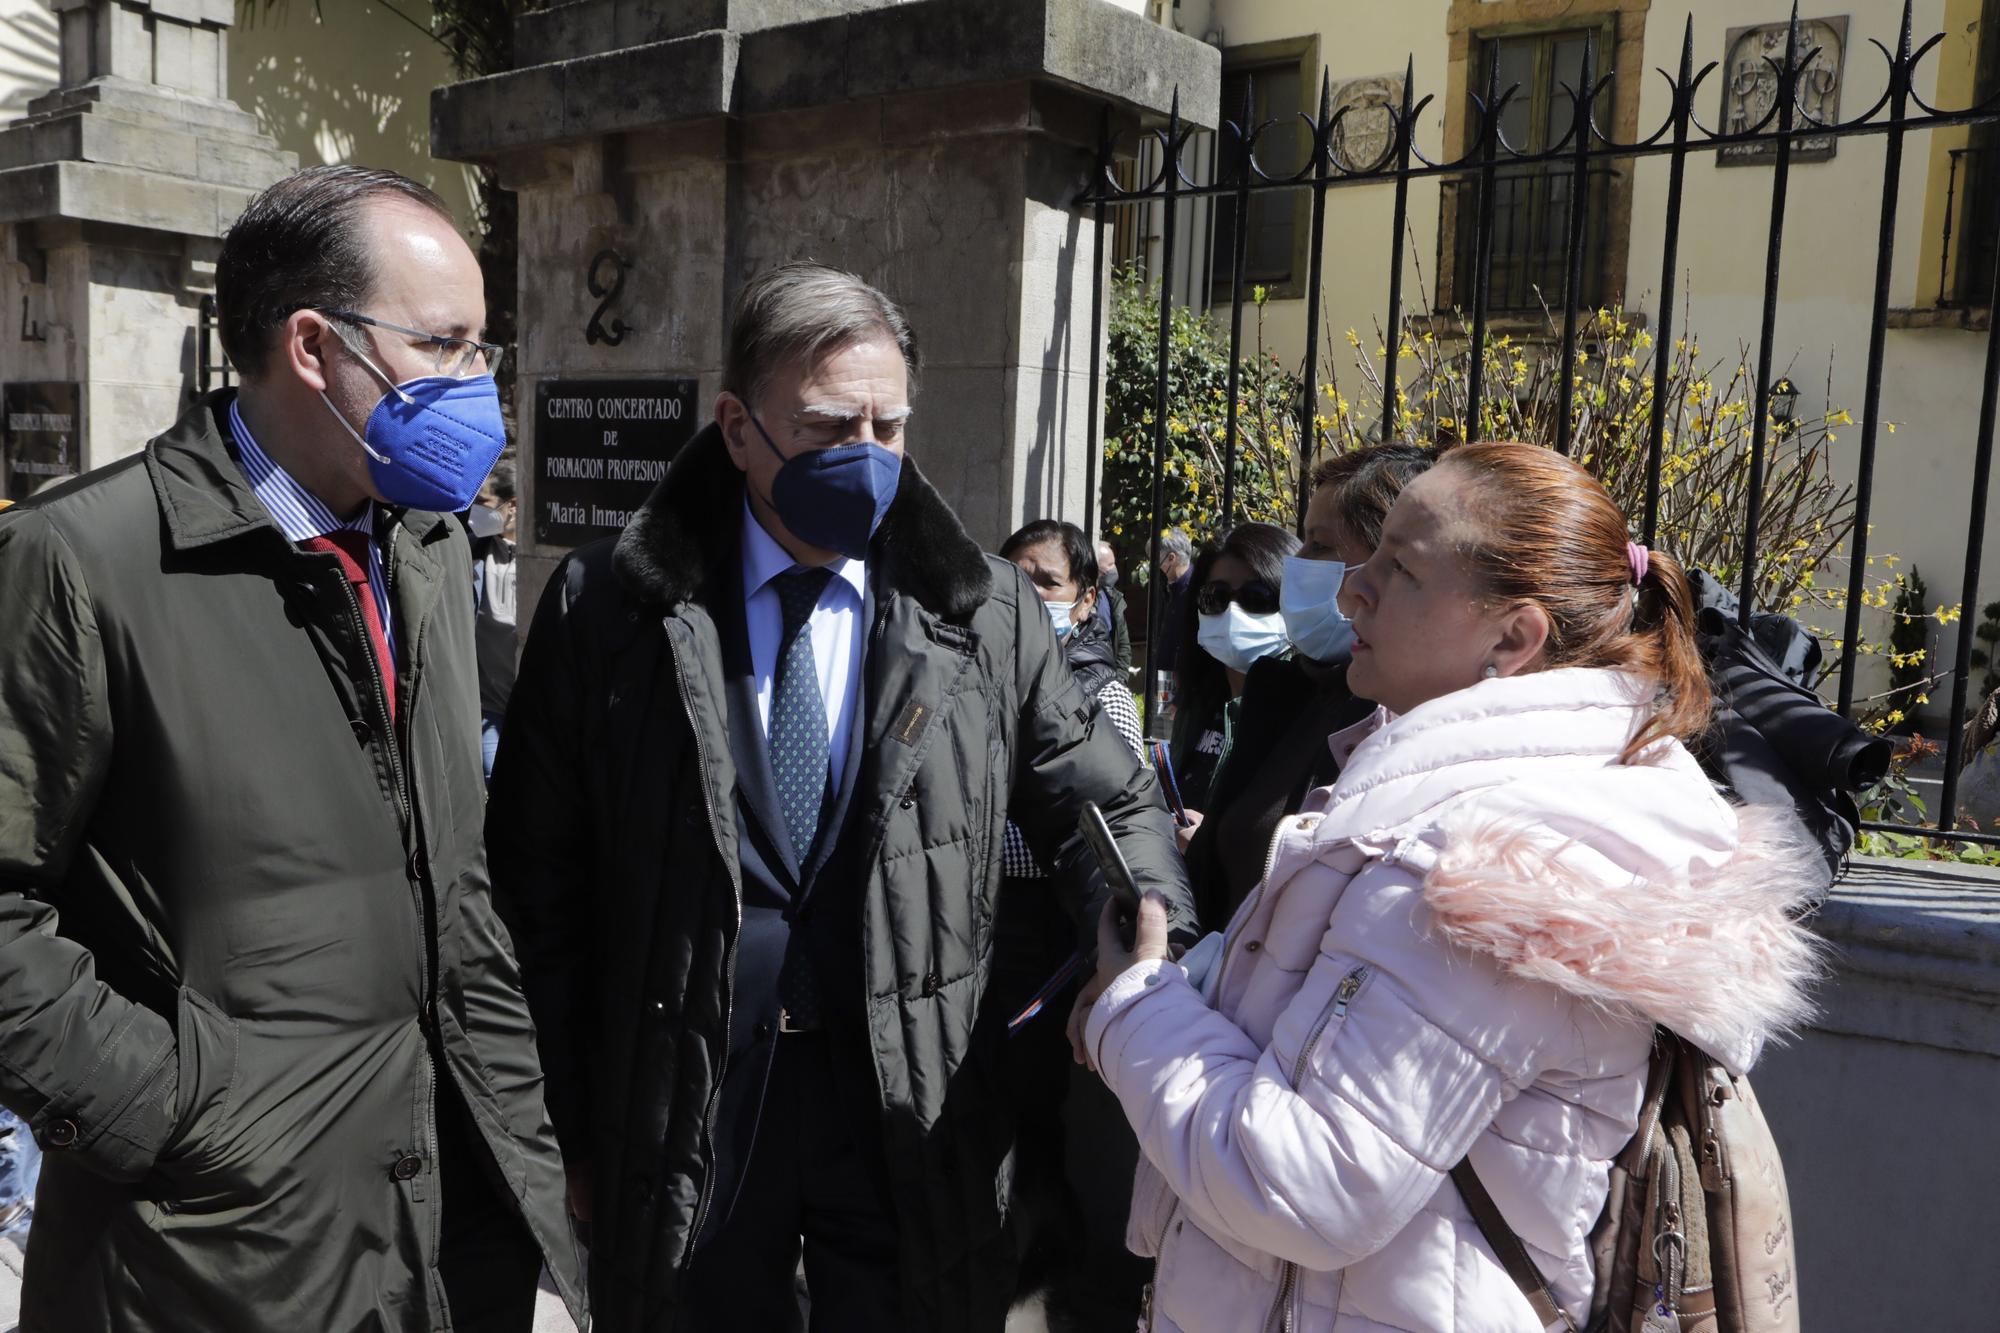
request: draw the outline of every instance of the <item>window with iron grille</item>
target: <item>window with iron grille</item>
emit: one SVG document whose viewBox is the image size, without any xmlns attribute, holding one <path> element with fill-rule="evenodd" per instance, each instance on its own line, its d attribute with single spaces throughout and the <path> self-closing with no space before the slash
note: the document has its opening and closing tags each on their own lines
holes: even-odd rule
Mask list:
<svg viewBox="0 0 2000 1333">
<path fill-rule="evenodd" d="M 1226 56 L 1221 86 L 1220 117 L 1229 122 L 1242 117 L 1247 91 L 1254 125 L 1268 124 L 1256 141 L 1256 166 L 1265 177 L 1287 177 L 1303 167 L 1312 141 L 1299 113 L 1306 111 L 1307 67 L 1313 63 L 1310 40 L 1270 44 Z M 1303 190 L 1272 190 L 1252 194 L 1247 205 L 1244 283 L 1275 288 L 1278 296 L 1302 296 L 1303 273 L 1303 233 L 1308 229 L 1309 195 Z M 1232 279 L 1238 210 L 1236 198 L 1218 195 L 1214 203 L 1209 272 L 1216 295 L 1226 300 Z M 1242 157 L 1234 136 L 1224 132 L 1216 135 L 1216 183 L 1222 185 L 1237 184 L 1242 176 Z"/>
<path fill-rule="evenodd" d="M 1495 172 L 1489 308 L 1495 312 L 1539 312 L 1543 305 L 1561 306 L 1567 261 L 1567 239 L 1573 173 L 1566 155 L 1541 163 L 1509 163 L 1510 153 L 1539 154 L 1566 143 L 1575 110 L 1568 90 L 1581 88 L 1587 42 L 1595 39 L 1598 77 L 1603 75 L 1612 45 L 1609 28 L 1569 28 L 1495 36 L 1479 42 L 1478 58 L 1470 63 L 1474 93 L 1482 97 L 1495 73 L 1500 92 L 1515 88 L 1499 120 L 1503 141 L 1495 151 L 1501 164 Z M 1590 308 L 1604 303 L 1611 167 L 1593 164 L 1586 178 L 1581 307 Z M 1458 181 L 1454 194 L 1458 211 L 1452 301 L 1465 308 L 1472 306 L 1480 203 L 1477 176 Z M 1597 98 L 1596 121 L 1606 126 L 1611 111 L 1609 88 Z M 1468 135 L 1480 133 L 1476 113 L 1469 118 Z"/>
<path fill-rule="evenodd" d="M 1996 256 L 2000 254 L 2000 126 L 1990 122 L 1972 126 L 1962 155 L 1961 172 L 1964 203 L 1960 233 L 1962 237 L 1955 286 L 1961 305 L 1985 306 L 1991 302 Z M 1985 0 L 1982 6 L 1973 105 L 1980 105 L 2000 91 L 2000 0 Z"/>
</svg>

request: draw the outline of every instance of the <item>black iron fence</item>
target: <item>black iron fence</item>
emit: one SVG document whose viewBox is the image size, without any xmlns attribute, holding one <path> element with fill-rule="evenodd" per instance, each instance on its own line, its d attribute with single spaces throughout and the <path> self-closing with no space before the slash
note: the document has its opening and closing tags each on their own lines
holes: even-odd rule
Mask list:
<svg viewBox="0 0 2000 1333">
<path fill-rule="evenodd" d="M 218 326 L 216 297 L 204 294 L 199 301 L 196 334 L 195 361 L 195 393 L 204 396 L 214 388 L 231 386 L 235 381 L 234 370 L 221 348 Z"/>
<path fill-rule="evenodd" d="M 1599 74 L 1595 40 L 1587 44 L 1580 77 L 1556 88 L 1573 111 L 1563 134 L 1538 152 L 1511 143 L 1504 120 L 1519 89 L 1498 84 L 1497 62 L 1489 62 L 1485 86 L 1468 97 L 1471 137 L 1463 155 L 1430 157 L 1417 143 L 1418 119 L 1434 98 L 1414 96 L 1412 58 L 1378 158 L 1351 161 L 1346 145 L 1381 138 L 1342 134 L 1351 108 L 1334 109 L 1324 80 L 1317 112 L 1285 135 L 1305 143 L 1304 164 L 1286 174 L 1265 171 L 1257 147 L 1275 122 L 1257 123 L 1247 107 L 1218 131 L 1205 183 L 1188 174 L 1188 147 L 1196 132 L 1174 110 L 1164 127 L 1142 132 L 1144 180 L 1130 175 L 1134 144 L 1105 130 L 1096 182 L 1077 202 L 1094 213 L 1102 254 L 1116 213 L 1161 204 L 1157 381 L 1151 415 L 1150 563 L 1158 566 L 1168 421 L 1169 330 L 1179 203 L 1189 199 L 1229 200 L 1235 217 L 1248 217 L 1251 197 L 1269 191 L 1309 191 L 1311 221 L 1299 424 L 1299 495 L 1313 463 L 1328 194 L 1350 186 L 1393 182 L 1381 438 L 1408 433 L 1398 418 L 1398 342 L 1405 327 L 1432 314 L 1405 310 L 1410 183 L 1435 178 L 1455 192 L 1456 254 L 1463 256 L 1453 302 L 1469 309 L 1466 325 L 1466 418 L 1476 423 L 1488 394 L 1489 331 L 1496 315 L 1548 294 L 1553 335 L 1547 354 L 1561 366 L 1551 383 L 1555 448 L 1569 452 L 1576 420 L 1576 365 L 1595 301 L 1605 183 L 1619 162 L 1664 156 L 1668 164 L 1640 530 L 1648 546 L 1659 542 L 1670 362 L 1686 164 L 1698 152 L 1754 153 L 1771 164 L 1761 321 L 1756 348 L 1738 590 L 1743 620 L 1756 611 L 1769 449 L 1786 427 L 1772 411 L 1789 384 L 1773 365 L 1788 186 L 1794 155 L 1842 138 L 1880 134 L 1886 143 L 1848 564 L 1844 627 L 1839 643 L 1837 709 L 1853 716 L 1881 406 L 1884 354 L 1905 142 L 1911 133 L 1966 126 L 1983 139 L 2000 120 L 2000 95 L 1957 109 L 1930 106 L 1916 90 L 1916 72 L 1943 35 L 1914 43 L 1911 0 L 1905 0 L 1895 51 L 1874 42 L 1887 64 L 1887 83 L 1874 103 L 1850 119 L 1821 119 L 1809 108 L 1816 49 L 1803 43 L 1795 4 L 1781 58 L 1768 57 L 1768 110 L 1719 130 L 1701 121 L 1695 100 L 1717 65 L 1696 66 L 1690 17 L 1679 57 L 1668 117 L 1644 137 L 1620 143 L 1603 128 L 1612 78 Z M 1977 608 L 2000 385 L 2000 320 L 1988 337 L 1968 489 L 1967 537 L 1960 604 L 1967 615 Z M 1245 228 L 1236 228 L 1229 286 L 1230 369 L 1221 528 L 1233 522 L 1245 286 Z M 1954 830 L 1974 637 L 1966 621 L 1957 639 L 1937 829 Z M 1957 288 L 1960 303 L 2000 304 L 2000 267 L 1989 261 L 1960 264 L 1984 283 L 1979 293 Z M 1954 156 L 1958 197 L 1995 192 L 1973 181 L 1992 164 L 1967 150 Z M 2000 218 L 1959 208 L 1960 231 L 1991 251 Z M 1094 296 L 1094 336 L 1101 345 L 1106 300 L 1101 268 Z M 1149 727 L 1159 675 L 1149 647 L 1146 677 Z M 1953 840 L 2000 845 L 2000 832 L 1953 831 Z M 1867 822 L 1877 832 L 1925 833 L 1929 826 Z M 1103 423 L 1102 375 L 1093 386 L 1093 430 Z M 1149 625 L 1159 626 L 1164 589 L 1155 577 Z"/>
</svg>

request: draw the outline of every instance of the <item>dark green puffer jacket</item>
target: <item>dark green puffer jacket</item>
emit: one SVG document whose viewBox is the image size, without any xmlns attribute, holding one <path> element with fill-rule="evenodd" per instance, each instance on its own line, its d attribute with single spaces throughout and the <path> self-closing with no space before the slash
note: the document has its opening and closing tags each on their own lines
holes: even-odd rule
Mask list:
<svg viewBox="0 0 2000 1333">
<path fill-rule="evenodd" d="M 401 654 L 395 746 L 354 594 L 333 556 L 296 550 L 250 490 L 217 425 L 227 393 L 203 401 L 142 453 L 0 512 L 0 1103 L 24 1117 L 46 1149 L 23 1301 L 23 1333 L 431 1332 L 449 1327 L 435 1270 L 439 1193 L 434 1167 L 438 1071 L 454 1080 L 573 1309 L 581 1309 L 581 1276 L 518 972 L 489 898 L 481 840 L 483 809 L 469 556 L 461 526 L 447 515 L 379 510 Z"/>
<path fill-rule="evenodd" d="M 735 944 L 742 919 L 737 807 L 721 641 L 709 604 L 739 561 L 744 485 L 713 425 L 689 443 L 622 536 L 578 550 L 556 571 L 539 606 L 503 732 L 487 825 L 498 901 L 513 923 L 549 1080 L 550 1107 L 567 1157 L 594 1163 L 593 1304 L 602 1330 L 674 1330 L 680 1277 L 712 1195 L 715 1158 L 709 1125 L 729 1046 Z M 857 993 L 838 1001 L 860 1018 L 892 1179 L 909 1327 L 947 1333 L 998 1333 L 1013 1289 L 1013 1242 L 1005 1224 L 1013 1136 L 1001 1006 L 987 1004 L 1003 830 L 1009 816 L 1025 831 L 1087 938 L 1093 939 L 1101 880 L 1074 826 L 1084 799 L 1102 805 L 1139 880 L 1165 893 L 1183 930 L 1193 921 L 1187 881 L 1151 774 L 1075 685 L 1040 600 L 1014 565 L 983 555 L 913 464 L 905 460 L 898 493 L 867 556 L 875 617 L 867 629 L 858 782 L 849 807 L 860 903 L 850 951 Z"/>
</svg>

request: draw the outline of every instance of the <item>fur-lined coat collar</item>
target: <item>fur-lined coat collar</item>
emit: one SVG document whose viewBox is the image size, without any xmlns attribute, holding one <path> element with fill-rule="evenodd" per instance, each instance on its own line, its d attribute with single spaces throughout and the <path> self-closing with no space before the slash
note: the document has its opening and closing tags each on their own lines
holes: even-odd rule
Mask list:
<svg viewBox="0 0 2000 1333">
<path fill-rule="evenodd" d="M 1608 1007 L 1630 1007 L 1691 1040 L 1739 1073 L 1753 1062 L 1766 1039 L 1802 1023 L 1810 1014 L 1806 988 L 1817 972 L 1817 944 L 1791 912 L 1814 892 L 1813 855 L 1790 812 L 1730 808 L 1679 743 L 1655 745 L 1638 764 L 1618 763 L 1623 746 L 1645 716 L 1651 693 L 1629 676 L 1613 671 L 1568 669 L 1488 681 L 1393 718 L 1384 712 L 1333 739 L 1349 760 L 1331 795 L 1326 826 L 1422 831 L 1423 898 L 1437 932 L 1458 946 L 1489 955 L 1510 971 Z"/>
<path fill-rule="evenodd" d="M 671 610 L 685 603 L 707 606 L 716 579 L 738 555 L 745 475 L 730 460 L 718 426 L 711 422 L 686 445 L 617 540 L 612 561 L 621 581 L 642 602 Z M 910 458 L 904 457 L 898 492 L 870 547 L 871 579 L 913 598 L 927 610 L 946 620 L 962 620 L 990 596 L 993 578 L 984 554 Z"/>
</svg>

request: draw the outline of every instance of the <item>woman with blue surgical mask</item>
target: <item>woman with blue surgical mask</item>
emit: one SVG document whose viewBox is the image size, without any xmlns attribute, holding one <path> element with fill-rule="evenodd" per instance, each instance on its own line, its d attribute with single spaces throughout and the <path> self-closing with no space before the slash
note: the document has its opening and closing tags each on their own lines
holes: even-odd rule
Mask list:
<svg viewBox="0 0 2000 1333">
<path fill-rule="evenodd" d="M 1229 743 L 1237 705 L 1250 670 L 1262 659 L 1290 651 L 1279 602 L 1286 558 L 1299 550 L 1299 540 L 1292 532 L 1268 523 L 1250 522 L 1234 527 L 1217 547 L 1201 552 L 1191 574 L 1177 662 L 1177 691 L 1171 757 L 1182 801 L 1192 817 L 1207 809 L 1212 779 Z"/>
<path fill-rule="evenodd" d="M 1109 1094 L 1093 1079 L 1078 1078 L 1074 1095 L 1068 1045 L 1059 1016 L 1049 1012 L 1020 1028 L 1003 1052 L 1016 1105 L 1014 1205 L 1028 1246 L 1019 1263 L 1023 1290 L 1043 1289 L 1050 1309 L 1138 1308 L 1148 1269 L 1123 1252 L 1123 1210 L 1085 1209 L 1082 1200 L 1090 1184 L 1120 1192 L 1137 1159 L 1137 1143 Z M 1105 618 L 1097 614 L 1100 569 L 1095 547 L 1080 528 L 1067 522 L 1038 519 L 1008 537 L 998 553 L 1021 569 L 1047 613 L 1078 687 L 1138 756 L 1142 751 L 1142 723 L 1125 673 L 1115 663 L 1115 647 Z M 1020 1011 L 1075 950 L 1077 929 L 1053 893 L 1049 872 L 1011 821 L 1003 840 L 1003 879 L 994 910 L 992 963 L 985 1003 L 988 1008 L 1010 1016 Z M 1066 1143 L 1072 1137 L 1090 1144 L 1095 1169 L 1081 1182 L 1069 1171 Z M 1082 1262 L 1085 1254 L 1119 1256 L 1111 1264 Z"/>
<path fill-rule="evenodd" d="M 1351 694 L 1345 679 L 1355 634 L 1339 599 L 1350 571 L 1366 561 L 1378 541 L 1382 523 L 1404 485 L 1428 468 L 1436 455 L 1429 448 L 1393 443 L 1350 451 L 1322 461 L 1313 475 L 1302 547 L 1284 559 L 1276 612 L 1289 652 L 1263 654 L 1247 671 L 1229 731 L 1229 743 L 1213 775 L 1210 796 L 1184 848 L 1203 926 L 1220 929 L 1261 876 L 1264 858 L 1280 819 L 1298 810 L 1306 792 L 1332 781 L 1338 770 L 1325 738 L 1367 716 L 1374 704 Z"/>
</svg>

